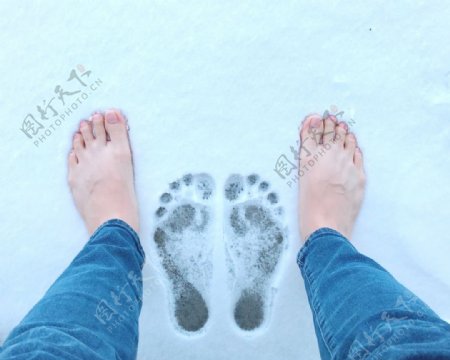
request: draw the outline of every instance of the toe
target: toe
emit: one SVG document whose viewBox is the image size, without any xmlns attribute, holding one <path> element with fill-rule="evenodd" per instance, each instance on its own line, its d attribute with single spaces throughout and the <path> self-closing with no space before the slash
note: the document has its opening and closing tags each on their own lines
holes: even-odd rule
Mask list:
<svg viewBox="0 0 450 360">
<path fill-rule="evenodd" d="M 320 142 L 322 137 L 323 131 L 323 122 L 321 116 L 318 114 L 311 114 L 306 117 L 303 122 L 300 134 L 301 142 L 302 146 L 302 150 L 306 151 L 308 147 L 313 147 L 317 146 Z"/>
<path fill-rule="evenodd" d="M 262 181 L 259 186 L 259 190 L 263 192 L 267 191 L 269 187 L 269 183 L 266 181 Z"/>
<path fill-rule="evenodd" d="M 275 193 L 272 192 L 267 195 L 267 201 L 268 199 L 271 204 L 275 204 L 278 203 L 278 195 Z"/>
<path fill-rule="evenodd" d="M 122 114 L 116 110 L 112 109 L 105 112 L 105 122 L 106 130 L 110 138 L 112 143 L 119 145 L 128 145 L 128 133 L 126 121 Z"/>
<path fill-rule="evenodd" d="M 335 142 L 343 146 L 345 141 L 346 133 L 347 135 L 348 128 L 347 124 L 345 122 L 340 122 L 337 127 L 336 125 L 335 132 Z"/>
<path fill-rule="evenodd" d="M 335 132 L 336 122 L 329 116 L 323 121 L 324 123 L 323 143 L 323 144 L 330 143 L 334 141 L 335 137 Z"/>
<path fill-rule="evenodd" d="M 80 131 L 84 141 L 87 147 L 91 145 L 94 139 L 92 125 L 92 123 L 88 121 L 83 120 L 80 124 Z"/>
<path fill-rule="evenodd" d="M 353 157 L 356 147 L 356 138 L 354 134 L 352 133 L 348 133 L 345 138 L 345 142 L 344 146 L 345 148 L 350 154 Z"/>
<path fill-rule="evenodd" d="M 68 157 L 68 161 L 69 169 L 73 168 L 74 167 L 78 164 L 78 161 L 75 152 L 72 150 L 71 150 Z"/>
<path fill-rule="evenodd" d="M 354 160 L 354 164 L 359 168 L 362 168 L 363 166 L 363 155 L 361 149 L 358 147 L 356 147 L 353 160 Z"/>
<path fill-rule="evenodd" d="M 234 174 L 230 175 L 225 184 L 225 196 L 229 201 L 233 201 L 239 198 L 241 194 L 244 190 L 244 181 L 242 176 L 237 174 Z"/>
<path fill-rule="evenodd" d="M 78 133 L 75 133 L 73 140 L 73 148 L 77 159 L 80 159 L 85 148 L 84 145 L 84 141 L 82 136 L 81 133 L 77 132 Z"/>
<path fill-rule="evenodd" d="M 106 134 L 104 120 L 103 115 L 99 113 L 96 113 L 91 116 L 91 120 L 93 125 L 93 132 L 96 140 L 102 143 L 106 143 Z"/>
<path fill-rule="evenodd" d="M 70 187 L 72 188 L 74 184 L 75 176 L 75 169 L 78 163 L 78 160 L 76 155 L 74 151 L 74 149 L 71 149 L 68 156 L 68 175 L 67 179 Z"/>
<path fill-rule="evenodd" d="M 318 124 L 319 120 L 321 119 L 320 115 L 316 113 L 312 113 L 312 114 L 307 115 L 302 122 L 301 125 L 300 133 L 301 139 L 305 139 L 310 135 L 310 131 L 312 127 L 313 124 Z"/>
</svg>

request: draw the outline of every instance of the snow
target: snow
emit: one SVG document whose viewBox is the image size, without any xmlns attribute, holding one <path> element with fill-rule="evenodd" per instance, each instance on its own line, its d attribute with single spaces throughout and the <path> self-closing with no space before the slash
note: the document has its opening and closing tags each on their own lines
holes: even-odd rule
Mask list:
<svg viewBox="0 0 450 360">
<path fill-rule="evenodd" d="M 296 189 L 274 172 L 275 161 L 282 155 L 293 158 L 289 146 L 296 146 L 297 126 L 305 114 L 337 107 L 349 119 L 363 149 L 369 181 L 365 201 L 354 235 L 355 246 L 381 263 L 445 319 L 450 321 L 450 274 L 447 226 L 450 215 L 449 161 L 450 45 L 446 38 L 450 28 L 450 7 L 439 1 L 361 2 L 334 1 L 256 2 L 161 1 L 130 3 L 115 1 L 88 1 L 73 3 L 50 1 L 19 3 L 8 0 L 0 2 L 1 74 L 0 109 L 3 131 L 0 155 L 0 214 L 3 240 L 0 244 L 1 341 L 39 299 L 86 242 L 88 235 L 74 207 L 66 183 L 66 157 L 77 122 L 95 110 L 113 106 L 123 109 L 129 119 L 136 170 L 136 185 L 142 212 L 142 243 L 148 255 L 144 275 L 153 279 L 145 284 L 145 301 L 141 316 L 139 359 L 244 359 L 315 359 L 319 358 L 310 310 L 295 258 L 300 245 L 296 227 Z M 152 234 L 158 200 L 168 183 L 188 172 L 211 174 L 219 193 L 230 173 L 257 173 L 267 179 L 279 194 L 290 232 L 289 244 L 278 276 L 270 324 L 262 331 L 247 335 L 236 328 L 230 310 L 223 240 L 223 198 L 217 195 L 214 206 L 217 214 L 214 267 L 210 321 L 206 332 L 190 337 L 176 331 L 170 319 L 168 289 L 161 276 Z M 45 124 L 55 126 L 45 140 L 36 144 L 19 129 L 29 112 L 39 119 L 36 107 L 53 98 L 56 85 L 69 89 L 82 89 L 76 79 L 67 82 L 72 68 L 79 74 L 90 69 L 89 82 L 101 79 L 86 100 L 74 101 L 77 108 L 58 125 L 49 119 Z"/>
</svg>

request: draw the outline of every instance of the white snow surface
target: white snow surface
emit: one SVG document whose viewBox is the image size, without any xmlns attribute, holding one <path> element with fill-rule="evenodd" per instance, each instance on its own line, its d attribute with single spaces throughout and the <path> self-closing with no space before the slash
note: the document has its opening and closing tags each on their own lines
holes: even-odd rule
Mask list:
<svg viewBox="0 0 450 360">
<path fill-rule="evenodd" d="M 353 238 L 356 247 L 382 264 L 445 319 L 450 321 L 450 244 L 448 230 L 450 215 L 449 119 L 450 107 L 450 5 L 440 1 L 227 1 L 138 1 L 20 2 L 4 0 L 0 3 L 0 62 L 2 81 L 0 88 L 0 112 L 2 128 L 0 159 L 0 210 L 1 232 L 0 253 L 0 342 L 40 298 L 85 244 L 89 236 L 73 205 L 66 181 L 67 153 L 79 120 L 88 117 L 93 110 L 120 107 L 129 119 L 142 221 L 141 241 L 147 253 L 145 295 L 140 321 L 139 359 L 319 359 L 309 304 L 295 260 L 300 244 L 297 232 L 295 183 L 291 187 L 273 170 L 277 159 L 284 154 L 292 160 L 291 146 L 296 146 L 298 124 L 307 113 L 335 109 L 344 111 L 343 119 L 351 119 L 365 158 L 368 181 L 364 205 Z M 262 331 L 244 335 L 233 323 L 231 296 L 227 286 L 223 226 L 223 183 L 231 173 L 259 173 L 280 196 L 289 230 L 289 244 L 273 285 L 276 290 L 269 323 Z M 177 331 L 170 320 L 168 288 L 162 276 L 152 236 L 155 209 L 168 183 L 187 173 L 208 173 L 216 182 L 214 260 L 209 322 L 204 333 L 189 337 Z M 50 109 L 48 121 L 41 120 L 36 107 L 52 99 L 58 113 L 71 106 L 75 109 L 58 125 Z M 20 130 L 26 115 L 31 114 L 46 127 L 47 136 L 42 128 L 35 139 L 30 139 Z M 67 97 L 64 108 L 54 91 L 58 84 L 66 91 L 86 90 L 86 100 L 78 93 Z M 88 84 L 101 80 L 94 91 L 75 80 L 67 81 L 73 68 L 78 75 L 89 69 L 91 75 L 80 78 Z"/>
</svg>

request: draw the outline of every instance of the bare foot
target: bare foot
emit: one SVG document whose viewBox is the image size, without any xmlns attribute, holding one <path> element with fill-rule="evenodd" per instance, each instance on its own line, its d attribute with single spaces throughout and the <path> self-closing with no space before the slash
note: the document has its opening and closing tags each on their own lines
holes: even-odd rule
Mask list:
<svg viewBox="0 0 450 360">
<path fill-rule="evenodd" d="M 92 116 L 89 121 L 81 121 L 79 131 L 75 134 L 73 140 L 73 148 L 70 153 L 68 161 L 69 165 L 68 180 L 76 206 L 83 219 L 90 234 L 94 232 L 101 224 L 110 219 L 117 218 L 127 222 L 137 233 L 139 229 L 139 220 L 137 200 L 135 195 L 132 159 L 126 121 L 121 113 L 116 110 L 108 110 L 104 115 L 97 113 Z"/>
<path fill-rule="evenodd" d="M 365 177 L 362 154 L 354 135 L 347 132 L 348 126 L 343 122 L 338 123 L 335 117 L 330 116 L 324 120 L 320 115 L 314 114 L 305 118 L 300 134 L 302 145 L 300 157 L 299 208 L 301 241 L 305 241 L 316 230 L 323 227 L 335 229 L 349 239 L 363 200 L 365 185 Z"/>
</svg>

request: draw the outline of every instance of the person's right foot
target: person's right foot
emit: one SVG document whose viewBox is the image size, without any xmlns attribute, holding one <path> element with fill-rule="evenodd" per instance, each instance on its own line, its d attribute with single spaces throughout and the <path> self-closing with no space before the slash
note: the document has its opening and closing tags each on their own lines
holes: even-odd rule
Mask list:
<svg viewBox="0 0 450 360">
<path fill-rule="evenodd" d="M 347 131 L 347 125 L 342 122 L 338 124 L 335 118 L 330 116 L 324 120 L 318 113 L 309 116 L 304 120 L 300 134 L 302 145 L 300 156 L 300 165 L 301 174 L 299 184 L 299 200 L 300 232 L 303 243 L 317 229 L 325 227 L 335 229 L 349 239 L 363 200 L 365 185 L 365 176 L 362 153 L 357 144 L 355 136 Z"/>
<path fill-rule="evenodd" d="M 81 121 L 79 132 L 74 134 L 72 149 L 68 158 L 69 167 L 68 180 L 76 206 L 83 219 L 90 234 L 91 234 L 105 221 L 116 218 L 123 220 L 131 226 L 135 231 L 139 233 L 139 221 L 138 208 L 134 185 L 132 157 L 128 134 L 126 121 L 121 113 L 115 110 L 108 110 L 104 115 L 97 113 L 92 116 L 90 121 Z"/>
</svg>

